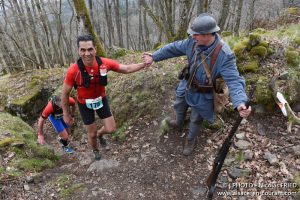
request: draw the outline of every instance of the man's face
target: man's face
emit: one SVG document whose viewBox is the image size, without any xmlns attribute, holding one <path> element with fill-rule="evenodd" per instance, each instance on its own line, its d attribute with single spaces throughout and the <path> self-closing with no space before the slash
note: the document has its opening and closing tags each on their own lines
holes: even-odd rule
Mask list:
<svg viewBox="0 0 300 200">
<path fill-rule="evenodd" d="M 96 53 L 96 50 L 94 46 L 92 41 L 80 41 L 79 44 L 78 52 L 80 56 L 82 59 L 83 63 L 87 66 L 92 66 L 93 64 Z"/>
<path fill-rule="evenodd" d="M 210 40 L 211 38 L 211 34 L 193 34 L 192 37 L 195 41 L 196 39 L 197 45 L 202 45 L 206 46 Z"/>
</svg>

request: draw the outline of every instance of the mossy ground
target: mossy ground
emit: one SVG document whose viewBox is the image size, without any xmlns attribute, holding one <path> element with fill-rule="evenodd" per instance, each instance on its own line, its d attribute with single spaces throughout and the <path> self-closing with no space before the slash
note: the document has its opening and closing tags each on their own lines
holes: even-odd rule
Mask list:
<svg viewBox="0 0 300 200">
<path fill-rule="evenodd" d="M 13 155 L 5 165 L 1 168 L 0 173 L 0 177 L 15 176 L 22 176 L 26 172 L 39 172 L 46 168 L 53 167 L 55 163 L 59 158 L 51 151 L 47 147 L 39 146 L 36 142 L 36 138 L 35 131 L 28 125 L 19 118 L 6 113 L 0 113 L 0 151 L 5 152 L 4 156 Z"/>
<path fill-rule="evenodd" d="M 291 76 L 288 81 L 284 81 L 284 84 L 290 87 L 284 87 L 283 92 L 291 103 L 299 99 L 299 93 L 296 88 L 299 88 L 297 78 L 291 78 L 294 77 L 298 77 L 296 70 L 299 66 L 299 46 L 298 42 L 300 33 L 300 24 L 292 24 L 279 28 L 276 30 L 268 30 L 260 28 L 254 30 L 248 36 L 244 36 L 239 37 L 235 36 L 230 36 L 223 38 L 232 47 L 237 59 L 237 66 L 239 71 L 246 79 L 246 83 L 254 82 L 259 83 L 258 92 L 256 92 L 256 103 L 264 105 L 268 111 L 274 110 L 274 102 L 268 85 L 271 79 L 274 74 L 289 71 L 289 76 Z M 285 57 L 284 62 L 281 67 L 277 64 L 273 64 L 281 61 L 274 60 L 273 55 Z M 275 41 L 285 41 L 281 43 Z"/>
<path fill-rule="evenodd" d="M 62 199 L 69 199 L 71 195 L 77 192 L 77 193 L 83 190 L 84 188 L 83 184 L 79 183 L 76 183 L 76 181 L 72 175 L 61 174 L 58 176 L 49 183 L 51 185 L 57 189 L 58 192 L 59 190 L 59 194 Z"/>
<path fill-rule="evenodd" d="M 185 63 L 184 58 L 179 58 L 155 64 L 151 67 L 139 72 L 132 74 L 122 75 L 114 73 L 110 73 L 109 75 L 111 82 L 106 90 L 110 101 L 110 105 L 116 119 L 117 125 L 119 129 L 114 136 L 115 138 L 120 139 L 124 138 L 124 130 L 140 118 L 150 119 L 154 117 L 159 113 L 161 106 L 165 104 L 166 95 L 174 95 L 176 83 L 178 83 L 177 75 L 179 70 L 184 67 Z M 136 54 L 134 55 L 127 55 L 119 62 L 122 62 L 125 58 L 127 63 L 136 63 L 141 62 L 141 54 Z"/>
</svg>

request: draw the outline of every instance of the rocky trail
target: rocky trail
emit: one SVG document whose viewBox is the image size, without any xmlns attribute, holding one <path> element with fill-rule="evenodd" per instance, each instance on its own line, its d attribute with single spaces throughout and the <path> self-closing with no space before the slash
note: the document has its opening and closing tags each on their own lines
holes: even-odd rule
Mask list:
<svg viewBox="0 0 300 200">
<path fill-rule="evenodd" d="M 126 130 L 126 142 L 115 141 L 108 137 L 109 149 L 101 148 L 102 160 L 93 162 L 91 152 L 88 146 L 85 133 L 79 120 L 74 131 L 82 132 L 82 138 L 78 140 L 72 139 L 71 145 L 76 149 L 76 153 L 72 155 L 64 154 L 61 149 L 50 124 L 46 124 L 46 141 L 57 153 L 62 155 L 58 165 L 39 174 L 28 174 L 24 180 L 14 180 L 5 183 L 2 189 L 5 193 L 1 197 L 5 199 L 112 199 L 179 199 L 206 199 L 206 191 L 205 180 L 210 172 L 215 154 L 229 131 L 231 121 L 226 123 L 223 134 L 219 131 L 207 129 L 198 137 L 198 146 L 192 155 L 188 157 L 181 155 L 184 138 L 183 135 L 170 131 L 165 135 L 159 135 L 160 122 L 172 110 L 170 105 L 154 121 L 146 121 L 141 118 Z M 215 199 L 296 199 L 296 190 L 299 186 L 280 187 L 274 188 L 268 187 L 231 188 L 236 184 L 254 184 L 259 181 L 264 184 L 275 183 L 295 183 L 294 178 L 299 170 L 300 163 L 299 154 L 299 127 L 293 128 L 293 133 L 286 133 L 285 118 L 281 117 L 281 113 L 272 116 L 264 117 L 253 115 L 241 125 L 235 139 L 235 144 L 231 149 L 219 176 L 217 190 L 214 195 Z M 258 192 L 251 195 L 242 195 L 236 196 L 238 191 Z M 270 194 L 276 191 L 289 191 L 289 195 Z M 217 192 L 232 192 L 231 197 Z M 262 196 L 264 190 L 266 194 Z"/>
<path fill-rule="evenodd" d="M 75 154 L 71 155 L 66 154 L 62 151 L 55 133 L 48 121 L 44 127 L 46 144 L 62 157 L 54 167 L 38 173 L 28 173 L 24 176 L 16 176 L 0 180 L 0 199 L 21 200 L 59 200 L 63 199 L 86 200 L 129 200 L 136 199 L 159 200 L 191 200 L 195 199 L 202 200 L 206 199 L 206 179 L 211 171 L 213 162 L 219 149 L 224 141 L 234 122 L 234 117 L 232 113 L 223 119 L 225 124 L 219 129 L 205 128 L 198 138 L 198 144 L 192 155 L 187 157 L 182 155 L 182 147 L 188 129 L 187 125 L 182 134 L 171 130 L 165 134 L 161 134 L 161 122 L 167 117 L 174 117 L 172 106 L 174 99 L 174 89 L 178 81 L 176 77 L 186 62 L 185 57 L 157 63 L 148 70 L 128 76 L 111 76 L 112 83 L 109 87 L 108 98 L 111 99 L 110 105 L 115 116 L 118 127 L 126 137 L 123 141 L 116 140 L 110 136 L 106 136 L 109 142 L 109 149 L 101 148 L 102 160 L 93 162 L 91 151 L 87 143 L 86 133 L 78 114 L 71 139 L 71 146 L 75 148 Z M 274 113 L 275 104 L 274 100 L 268 89 L 268 84 L 274 74 L 284 74 L 289 75 L 284 79 L 279 81 L 279 91 L 286 92 L 285 96 L 299 104 L 299 69 L 286 64 L 289 58 L 284 57 L 287 51 L 299 52 L 299 45 L 293 50 L 288 50 L 284 53 L 286 40 L 299 33 L 299 25 L 292 25 L 290 30 L 280 30 L 278 34 L 285 37 L 275 40 L 273 33 L 268 33 L 272 39 L 269 43 L 272 50 L 269 57 L 261 59 L 256 57 L 255 61 L 257 69 L 249 68 L 250 72 L 245 74 L 247 84 L 254 81 L 258 85 L 255 104 L 251 115 L 247 120 L 243 120 L 235 136 L 231 147 L 218 178 L 217 189 L 214 195 L 214 199 L 258 200 L 296 200 L 300 198 L 300 125 L 293 125 L 291 132 L 287 132 L 287 120 L 278 108 Z M 58 85 L 63 79 L 63 68 L 57 72 L 49 71 L 46 78 L 42 76 L 43 80 L 53 80 L 46 82 L 47 87 L 52 83 Z M 12 88 L 12 90 L 4 90 L 1 98 L 12 102 L 12 97 L 21 96 L 26 92 Z M 240 58 L 245 58 L 248 53 L 247 38 L 238 45 L 236 55 L 240 54 Z M 25 88 L 20 75 L 6 80 L 3 85 L 10 83 L 18 83 L 16 88 Z M 139 62 L 140 54 L 129 54 L 120 62 L 131 63 Z M 26 76 L 21 76 L 29 80 L 29 85 L 35 86 L 39 81 L 31 82 L 31 72 Z M 1 157 L 5 161 L 14 156 L 8 153 Z M 250 60 L 242 60 L 239 66 L 245 66 Z M 29 106 L 29 111 L 33 111 L 35 106 Z M 102 123 L 97 119 L 98 129 Z M 31 126 L 36 130 L 36 124 Z"/>
</svg>

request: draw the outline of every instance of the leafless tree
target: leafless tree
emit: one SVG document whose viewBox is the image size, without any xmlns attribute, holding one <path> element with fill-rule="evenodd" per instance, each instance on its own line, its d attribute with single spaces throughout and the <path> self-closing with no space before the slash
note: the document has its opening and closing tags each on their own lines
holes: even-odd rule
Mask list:
<svg viewBox="0 0 300 200">
<path fill-rule="evenodd" d="M 238 7 L 236 13 L 237 13 L 236 16 L 236 20 L 234 28 L 234 33 L 237 34 L 238 34 L 239 29 L 240 25 L 241 17 L 242 14 L 243 0 L 238 0 Z"/>
<path fill-rule="evenodd" d="M 106 54 L 103 46 L 100 42 L 100 40 L 98 36 L 96 35 L 90 19 L 90 17 L 84 0 L 73 0 L 75 9 L 76 11 L 78 24 L 80 35 L 83 34 L 88 34 L 92 35 L 95 41 L 95 45 L 97 50 L 97 54 L 100 56 L 106 56 Z"/>
</svg>

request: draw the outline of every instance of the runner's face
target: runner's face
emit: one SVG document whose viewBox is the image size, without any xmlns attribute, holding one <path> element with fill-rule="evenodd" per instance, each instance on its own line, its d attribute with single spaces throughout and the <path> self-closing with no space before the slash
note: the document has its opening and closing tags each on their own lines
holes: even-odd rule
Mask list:
<svg viewBox="0 0 300 200">
<path fill-rule="evenodd" d="M 83 63 L 87 66 L 92 66 L 93 64 L 96 53 L 96 50 L 94 46 L 92 41 L 80 41 L 78 50 L 79 54 L 82 59 Z"/>
</svg>

